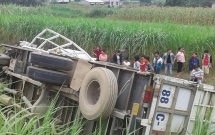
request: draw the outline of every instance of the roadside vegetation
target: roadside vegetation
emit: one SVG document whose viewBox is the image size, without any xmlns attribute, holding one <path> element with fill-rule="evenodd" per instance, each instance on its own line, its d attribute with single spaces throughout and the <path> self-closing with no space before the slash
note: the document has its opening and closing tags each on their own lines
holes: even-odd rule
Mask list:
<svg viewBox="0 0 215 135">
<path fill-rule="evenodd" d="M 205 20 L 203 17 L 209 20 L 214 18 L 215 11 L 207 16 L 202 15 L 202 19 L 190 21 L 194 23 L 188 25 L 177 23 L 177 19 L 185 22 L 189 19 L 180 18 L 178 14 L 185 14 L 187 10 L 191 12 L 191 10 L 187 8 L 176 8 L 175 13 L 171 13 L 175 8 L 157 8 L 150 16 L 154 17 L 154 19 L 150 19 L 144 23 L 135 18 L 134 14 L 140 10 L 144 13 L 154 11 L 150 8 L 141 8 L 130 9 L 124 8 L 112 11 L 108 9 L 102 9 L 112 13 L 103 18 L 86 18 L 86 14 L 95 14 L 101 10 L 96 8 L 88 9 L 83 6 L 79 6 L 75 5 L 73 9 L 71 5 L 67 5 L 62 11 L 62 5 L 58 6 L 56 5 L 45 7 L 39 7 L 35 8 L 31 7 L 20 7 L 12 5 L 6 6 L 5 5 L 0 8 L 1 15 L 0 16 L 0 38 L 1 43 L 15 43 L 21 40 L 31 41 L 33 37 L 45 28 L 50 28 L 62 34 L 71 39 L 86 50 L 91 54 L 93 49 L 96 45 L 100 45 L 105 48 L 109 56 L 112 56 L 116 49 L 121 49 L 126 46 L 130 47 L 130 60 L 136 54 L 141 54 L 143 53 L 152 57 L 155 50 L 159 50 L 161 52 L 165 52 L 167 48 L 171 48 L 175 54 L 179 46 L 185 47 L 187 59 L 190 57 L 192 52 L 196 51 L 200 57 L 205 49 L 209 49 L 211 54 L 214 56 L 215 48 L 214 44 L 215 40 L 214 36 L 215 34 L 215 27 L 206 23 L 203 25 L 197 25 L 200 21 Z M 163 22 L 166 19 L 160 21 L 155 19 L 160 18 L 155 14 L 164 16 L 166 10 L 170 13 L 177 15 L 175 21 L 167 20 Z M 84 13 L 83 17 L 68 17 L 67 15 L 70 11 L 75 16 L 76 12 Z M 210 9 L 197 8 L 192 12 L 196 12 L 206 11 L 210 12 Z M 128 18 L 133 21 L 116 20 L 116 18 Z M 131 15 L 129 10 L 134 10 L 135 12 Z M 172 18 L 170 17 L 167 12 L 167 17 Z M 122 14 L 123 11 L 127 14 Z M 146 17 L 140 17 L 141 18 L 148 18 Z M 51 13 L 55 11 L 57 13 Z M 187 15 L 187 18 L 191 17 Z"/>
<path fill-rule="evenodd" d="M 129 47 L 130 61 L 133 61 L 133 56 L 137 54 L 140 55 L 144 54 L 150 56 L 152 61 L 153 53 L 157 49 L 161 53 L 165 52 L 168 48 L 172 49 L 175 54 L 177 51 L 178 47 L 183 46 L 186 52 L 186 60 L 188 60 L 192 52 L 197 52 L 201 61 L 201 56 L 206 48 L 209 50 L 213 57 L 215 57 L 215 28 L 214 26 L 215 10 L 208 8 L 194 8 L 172 7 L 159 7 L 155 8 L 151 7 L 136 7 L 132 8 L 128 6 L 120 8 L 91 7 L 77 4 L 75 3 L 61 5 L 57 4 L 44 6 L 32 7 L 24 7 L 13 5 L 0 5 L 0 43 L 16 43 L 21 40 L 31 41 L 39 32 L 46 28 L 50 28 L 71 39 L 86 50 L 93 56 L 92 50 L 98 45 L 101 45 L 106 51 L 110 61 L 116 49 L 121 49 L 125 47 Z M 212 74 L 211 77 L 207 83 L 214 84 L 215 79 Z M 184 71 L 188 71 L 188 63 L 185 63 Z M 187 80 L 190 76 L 187 74 L 182 77 Z"/>
<path fill-rule="evenodd" d="M 21 40 L 31 41 L 39 32 L 46 28 L 50 28 L 71 39 L 91 54 L 96 45 L 100 45 L 107 50 L 110 59 L 116 49 L 121 49 L 125 47 L 130 47 L 130 61 L 135 54 L 143 55 L 144 54 L 149 55 L 152 59 L 154 50 L 159 50 L 161 53 L 166 51 L 168 48 L 172 48 L 173 52 L 176 53 L 178 47 L 181 46 L 185 48 L 187 56 L 185 57 L 188 59 L 193 51 L 197 52 L 201 56 L 204 50 L 208 49 L 215 58 L 215 27 L 213 26 L 215 23 L 215 10 L 208 8 L 193 8 L 171 7 L 159 7 L 155 8 L 151 7 L 137 7 L 133 8 L 129 7 L 124 7 L 119 9 L 95 7 L 92 8 L 87 6 L 74 4 L 62 5 L 53 5 L 33 7 L 24 7 L 13 5 L 0 5 L 0 43 L 16 43 Z M 0 134 L 30 134 L 66 134 L 76 135 L 82 131 L 82 126 L 81 119 L 78 119 L 73 122 L 73 126 L 63 125 L 56 125 L 53 119 L 51 118 L 56 110 L 54 107 L 54 100 L 46 115 L 28 118 L 28 114 L 24 114 L 24 112 L 19 112 L 13 111 L 8 118 L 8 113 L 14 106 L 0 108 Z M 203 120 L 205 116 L 197 115 L 197 124 L 195 124 L 195 128 L 194 135 L 204 135 L 210 128 L 211 123 Z M 35 126 L 40 118 L 45 120 L 41 127 L 35 129 Z M 214 84 L 215 78 L 211 77 L 209 83 Z M 101 134 L 101 126 L 96 134 Z M 66 129 L 59 133 L 57 129 Z M 186 65 L 184 70 L 188 70 L 187 65 Z M 207 115 L 207 120 L 210 118 Z M 189 78 L 187 75 L 185 78 Z"/>
<path fill-rule="evenodd" d="M 136 21 L 147 22 L 157 22 L 164 23 L 168 22 L 184 24 L 191 25 L 195 24 L 202 25 L 214 25 L 215 23 L 215 10 L 211 8 L 203 8 L 199 7 L 197 8 L 177 7 L 138 7 L 134 8 L 130 7 L 132 8 L 123 8 L 119 10 L 116 11 L 115 14 L 111 15 L 111 18 L 114 18 L 118 20 Z"/>
<path fill-rule="evenodd" d="M 32 108 L 28 108 L 21 107 L 21 109 L 20 110 L 20 106 L 24 106 L 22 102 L 16 103 L 15 101 L 16 99 L 12 97 L 7 96 L 2 90 L 6 85 L 0 83 L 0 135 L 4 135 L 8 134 L 13 135 L 79 135 L 82 131 L 82 127 L 84 123 L 83 119 L 80 115 L 80 112 L 76 114 L 75 120 L 69 122 L 65 124 L 61 124 L 60 120 L 54 117 L 55 113 L 61 109 L 65 108 L 65 107 L 69 109 L 76 108 L 78 107 L 76 106 L 62 106 L 56 107 L 56 101 L 57 103 L 58 96 L 55 97 L 52 101 L 46 113 L 42 115 L 41 114 L 31 113 L 28 111 Z M 12 104 L 7 104 L 7 103 L 11 103 Z"/>
<path fill-rule="evenodd" d="M 155 49 L 160 50 L 160 52 L 164 52 L 168 48 L 172 48 L 174 53 L 179 46 L 183 46 L 189 55 L 193 51 L 195 51 L 200 55 L 202 54 L 204 49 L 209 49 L 214 57 L 214 26 L 215 10 L 208 8 L 194 8 L 172 7 L 129 7 L 127 6 L 119 9 L 115 8 L 91 7 L 73 3 L 71 4 L 63 5 L 55 4 L 46 6 L 30 7 L 24 7 L 13 5 L 0 5 L 1 20 L 0 37 L 2 43 L 13 43 L 22 40 L 27 40 L 29 41 L 44 28 L 51 28 L 72 39 L 91 53 L 91 51 L 96 45 L 100 45 L 107 50 L 109 55 L 112 55 L 117 48 L 122 48 L 128 45 L 131 49 L 131 55 L 142 53 L 152 56 Z M 90 19 L 88 18 L 98 18 L 96 19 Z M 187 55 L 187 59 L 191 56 Z"/>
</svg>

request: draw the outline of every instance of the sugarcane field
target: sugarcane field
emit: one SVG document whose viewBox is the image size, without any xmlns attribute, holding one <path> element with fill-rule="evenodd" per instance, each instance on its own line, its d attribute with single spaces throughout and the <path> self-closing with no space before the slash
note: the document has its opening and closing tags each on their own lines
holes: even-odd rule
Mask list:
<svg viewBox="0 0 215 135">
<path fill-rule="evenodd" d="M 1 0 L 0 5 L 0 135 L 215 135 L 215 70 L 214 66 L 215 50 L 215 0 L 139 0 L 30 0 Z"/>
</svg>

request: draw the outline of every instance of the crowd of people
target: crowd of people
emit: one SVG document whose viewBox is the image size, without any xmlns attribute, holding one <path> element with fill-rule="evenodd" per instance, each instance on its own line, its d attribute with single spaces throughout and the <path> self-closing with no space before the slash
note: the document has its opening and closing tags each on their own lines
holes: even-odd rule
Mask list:
<svg viewBox="0 0 215 135">
<path fill-rule="evenodd" d="M 125 47 L 123 51 L 117 50 L 116 52 L 113 56 L 112 58 L 112 62 L 116 64 L 125 65 L 123 66 L 129 67 L 133 64 L 133 68 L 134 68 L 144 73 L 147 71 L 151 71 L 155 73 L 156 74 L 160 74 L 160 72 L 163 66 L 164 66 L 165 70 L 164 71 L 164 75 L 169 76 L 173 76 L 173 71 L 172 71 L 174 63 L 177 62 L 177 73 L 176 77 L 180 78 L 181 76 L 182 69 L 186 61 L 185 58 L 185 50 L 181 47 L 178 48 L 178 50 L 177 54 L 172 53 L 172 49 L 168 49 L 161 57 L 159 51 L 154 52 L 154 57 L 152 63 L 150 63 L 149 56 L 142 55 L 140 58 L 138 55 L 134 56 L 134 60 L 133 60 L 132 64 L 129 61 L 129 48 Z M 209 76 L 209 72 L 212 62 L 212 56 L 210 55 L 208 50 L 205 50 L 203 55 L 202 58 L 202 69 L 200 69 L 200 63 L 198 55 L 194 52 L 189 60 L 189 62 L 190 80 L 198 83 L 202 83 L 203 79 L 208 77 Z M 102 49 L 99 45 L 94 51 L 94 53 L 98 61 L 102 61 L 106 62 L 108 61 L 108 57 L 104 49 Z"/>
</svg>

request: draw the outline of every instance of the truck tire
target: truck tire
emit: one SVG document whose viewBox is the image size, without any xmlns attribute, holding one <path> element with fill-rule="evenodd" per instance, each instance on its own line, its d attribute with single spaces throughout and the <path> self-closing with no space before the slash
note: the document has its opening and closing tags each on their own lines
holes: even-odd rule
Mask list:
<svg viewBox="0 0 215 135">
<path fill-rule="evenodd" d="M 0 54 L 0 65 L 5 66 L 9 65 L 10 61 L 10 57 L 4 54 Z"/>
<path fill-rule="evenodd" d="M 44 82 L 55 84 L 61 85 L 65 84 L 66 85 L 70 83 L 70 76 L 68 74 L 56 71 L 49 70 L 35 67 L 31 66 L 28 66 L 27 69 L 27 75 L 31 78 L 39 81 Z"/>
<path fill-rule="evenodd" d="M 31 54 L 30 61 L 31 63 L 47 68 L 52 69 L 63 70 L 67 71 L 72 70 L 73 66 L 73 61 L 70 59 L 57 56 L 47 54 L 43 54 L 36 52 L 32 52 Z"/>
<path fill-rule="evenodd" d="M 79 104 L 80 110 L 82 114 L 86 119 L 91 120 L 95 120 L 104 119 L 108 117 L 112 112 L 117 100 L 118 91 L 118 87 L 117 80 L 115 76 L 111 70 L 105 68 L 97 67 L 99 68 L 94 68 L 87 74 L 82 83 L 80 91 L 79 100 Z"/>
</svg>

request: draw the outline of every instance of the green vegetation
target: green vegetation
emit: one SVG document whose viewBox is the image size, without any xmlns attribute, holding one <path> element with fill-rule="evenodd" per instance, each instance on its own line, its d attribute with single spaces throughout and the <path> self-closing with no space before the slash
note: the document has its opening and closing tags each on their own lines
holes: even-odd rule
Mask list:
<svg viewBox="0 0 215 135">
<path fill-rule="evenodd" d="M 42 2 L 46 2 L 48 0 L 1 0 L 0 3 L 3 4 L 11 4 L 11 3 L 20 5 L 31 6 L 36 6 L 40 4 L 42 4 Z"/>
<path fill-rule="evenodd" d="M 57 124 L 57 119 L 53 118 L 54 113 L 60 109 L 64 108 L 65 107 L 61 107 L 55 108 L 56 101 L 52 101 L 51 105 L 49 107 L 48 111 L 43 115 L 28 113 L 25 112 L 30 108 L 23 109 L 22 111 L 18 111 L 16 107 L 14 105 L 6 106 L 3 107 L 1 103 L 0 112 L 0 134 L 3 135 L 7 134 L 26 135 L 61 135 L 65 134 L 70 135 L 79 135 L 82 131 L 82 125 L 83 127 L 82 119 L 77 115 L 76 119 L 73 121 L 69 123 L 62 125 Z M 68 108 L 72 108 L 76 106 L 69 106 L 71 107 L 66 107 Z"/>
<path fill-rule="evenodd" d="M 195 7 L 211 7 L 213 0 L 166 0 L 166 5 L 173 6 L 180 6 Z"/>
<path fill-rule="evenodd" d="M 149 55 L 152 59 L 154 50 L 158 50 L 162 53 L 165 52 L 167 48 L 172 48 L 173 52 L 176 53 L 179 46 L 185 47 L 186 53 L 186 58 L 190 57 L 191 53 L 195 50 L 200 56 L 205 49 L 209 49 L 211 54 L 215 57 L 215 29 L 214 25 L 215 11 L 208 8 L 191 8 L 161 7 L 157 8 L 147 7 L 138 7 L 134 8 L 124 7 L 120 9 L 105 8 L 95 7 L 91 8 L 86 6 L 74 4 L 67 5 L 52 5 L 41 7 L 22 7 L 11 5 L 0 5 L 0 43 L 16 43 L 21 40 L 31 41 L 39 32 L 46 28 L 52 29 L 57 32 L 71 39 L 86 50 L 92 55 L 92 51 L 95 46 L 100 45 L 105 48 L 110 58 L 116 50 L 126 47 L 130 47 L 130 61 L 135 54 L 144 54 Z M 28 118 L 29 114 L 14 111 L 13 115 L 9 117 L 6 116 L 13 106 L 5 108 L 1 108 L 0 113 L 0 127 L 0 133 L 7 134 L 15 133 L 20 134 L 26 134 L 30 133 L 37 134 L 44 134 L 48 133 L 53 134 L 69 134 L 74 135 L 80 133 L 82 125 L 79 118 L 73 121 L 73 126 L 67 128 L 59 133 L 59 129 L 64 129 L 69 125 L 56 125 L 51 117 L 56 110 L 53 103 L 46 114 L 42 116 Z M 195 135 L 205 134 L 205 133 L 210 127 L 210 123 L 203 121 L 204 117 L 197 117 L 197 123 L 195 126 Z M 45 120 L 40 128 L 34 128 L 34 126 L 41 119 Z M 101 133 L 102 127 L 100 123 L 100 128 L 94 134 Z M 215 81 L 211 79 L 213 85 Z"/>
<path fill-rule="evenodd" d="M 194 129 L 192 134 L 195 135 L 214 135 L 215 133 L 215 129 L 214 125 L 210 120 L 212 116 L 213 118 L 212 114 L 213 108 L 211 107 L 198 107 L 196 111 L 196 115 L 195 118 L 196 120 L 194 124 Z M 209 102 L 212 104 L 214 103 Z"/>
<path fill-rule="evenodd" d="M 100 45 L 107 50 L 107 52 L 110 56 L 118 49 L 128 46 L 130 47 L 130 58 L 136 54 L 144 54 L 148 55 L 152 57 L 154 51 L 158 50 L 163 53 L 168 48 L 172 48 L 175 53 L 179 46 L 183 46 L 187 53 L 187 57 L 190 57 L 191 53 L 194 51 L 198 52 L 200 56 L 206 48 L 210 50 L 215 50 L 215 45 L 214 47 L 215 40 L 214 36 L 215 34 L 214 27 L 191 25 L 193 26 L 175 24 L 166 22 L 167 23 L 145 23 L 135 22 L 118 21 L 103 19 L 93 19 L 79 18 L 71 19 L 67 18 L 50 16 L 46 15 L 25 15 L 24 17 L 20 15 L 10 15 L 0 14 L 0 32 L 5 34 L 0 34 L 0 38 L 2 43 L 15 43 L 21 40 L 25 40 L 30 41 L 40 32 L 45 28 L 49 28 L 54 30 L 62 34 L 71 39 L 90 53 L 96 45 Z M 210 52 L 214 55 L 213 51 Z"/>
<path fill-rule="evenodd" d="M 210 25 L 214 25 L 215 23 L 215 10 L 214 10 L 211 8 L 195 8 L 175 7 L 137 7 L 135 8 L 123 8 L 119 10 L 115 11 L 117 12 L 111 16 L 111 17 L 116 19 L 132 21 L 151 22 L 158 22 L 163 23 L 170 22 L 184 24 L 191 24 Z"/>
<path fill-rule="evenodd" d="M 22 7 L 11 5 L 1 5 L 0 12 L 1 12 L 0 17 L 0 39 L 1 43 L 15 43 L 21 40 L 31 41 L 39 32 L 45 28 L 50 28 L 62 34 L 71 39 L 86 50 L 91 54 L 94 47 L 100 45 L 107 50 L 108 55 L 111 57 L 116 49 L 121 49 L 126 46 L 130 47 L 130 58 L 132 61 L 134 54 L 145 54 L 152 57 L 155 50 L 159 50 L 162 54 L 168 48 L 172 48 L 175 53 L 177 52 L 177 48 L 181 46 L 185 48 L 188 59 L 193 51 L 196 51 L 200 56 L 205 49 L 209 49 L 211 54 L 214 56 L 215 44 L 214 31 L 215 27 L 209 24 L 214 24 L 215 12 L 214 10 L 207 8 L 185 8 L 167 7 L 151 8 L 153 7 L 131 8 L 126 7 L 121 9 L 103 8 L 95 7 L 91 8 L 87 6 L 79 5 L 73 3 L 66 5 L 52 5 L 41 7 Z M 98 19 L 89 19 L 95 17 Z M 105 17 L 103 19 L 97 17 Z"/>
</svg>

